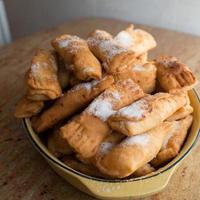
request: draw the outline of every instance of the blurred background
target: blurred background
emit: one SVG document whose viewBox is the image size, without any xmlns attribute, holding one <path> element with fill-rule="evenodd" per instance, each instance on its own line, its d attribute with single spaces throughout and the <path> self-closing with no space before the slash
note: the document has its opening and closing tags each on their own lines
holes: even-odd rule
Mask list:
<svg viewBox="0 0 200 200">
<path fill-rule="evenodd" d="M 0 0 L 0 44 L 5 44 L 38 31 L 46 30 L 50 28 L 64 23 L 70 20 L 85 17 L 97 17 L 114 18 L 126 20 L 133 22 L 160 27 L 193 34 L 200 35 L 200 0 L 133 0 Z"/>
</svg>

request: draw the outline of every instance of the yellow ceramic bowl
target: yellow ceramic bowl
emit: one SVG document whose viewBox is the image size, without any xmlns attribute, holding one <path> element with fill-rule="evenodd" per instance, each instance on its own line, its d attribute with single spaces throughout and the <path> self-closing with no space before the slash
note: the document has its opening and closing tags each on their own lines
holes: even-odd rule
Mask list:
<svg viewBox="0 0 200 200">
<path fill-rule="evenodd" d="M 91 177 L 74 170 L 63 163 L 51 154 L 34 131 L 33 130 L 29 119 L 24 119 L 24 125 L 27 131 L 29 137 L 31 141 L 35 147 L 42 155 L 47 161 L 52 168 L 62 177 L 74 186 L 84 192 L 97 198 L 102 199 L 125 199 L 141 197 L 145 197 L 156 193 L 160 191 L 165 188 L 174 172 L 183 159 L 187 156 L 198 139 L 200 127 L 200 101 L 196 92 L 193 90 L 189 92 L 191 103 L 194 109 L 194 119 L 193 124 L 189 133 L 186 141 L 181 151 L 176 158 L 175 158 L 169 163 L 167 165 L 152 173 L 142 177 L 125 180 L 108 180 L 97 178 Z"/>
</svg>

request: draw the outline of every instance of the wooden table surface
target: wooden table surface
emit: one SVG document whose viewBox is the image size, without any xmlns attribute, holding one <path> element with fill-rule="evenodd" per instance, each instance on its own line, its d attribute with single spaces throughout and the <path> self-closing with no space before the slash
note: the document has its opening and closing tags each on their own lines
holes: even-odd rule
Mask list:
<svg viewBox="0 0 200 200">
<path fill-rule="evenodd" d="M 27 200 L 79 200 L 89 200 L 95 199 L 79 191 L 66 182 L 54 172 L 40 155 L 32 146 L 28 140 L 22 127 L 21 121 L 13 117 L 14 108 L 17 100 L 21 97 L 24 92 L 23 81 L 24 74 L 29 66 L 31 58 L 37 47 L 45 48 L 50 47 L 49 42 L 52 38 L 60 34 L 65 33 L 76 34 L 82 37 L 86 37 L 89 32 L 95 29 L 104 29 L 114 34 L 126 27 L 128 23 L 123 21 L 107 19 L 100 19 L 94 18 L 92 19 L 86 19 L 69 22 L 64 25 L 21 39 L 7 46 L 0 48 L 0 199 L 5 200 L 16 200 L 20 199 Z M 158 194 L 145 199 L 146 200 L 200 200 L 200 141 L 188 157 L 184 161 L 173 176 L 165 190 Z M 153 58 L 158 55 L 164 54 L 176 56 L 189 65 L 198 77 L 200 77 L 200 37 L 190 35 L 157 28 L 137 25 L 138 27 L 143 28 L 154 35 L 158 43 L 158 47 L 149 54 Z M 200 92 L 200 87 L 196 86 L 198 92 Z"/>
</svg>

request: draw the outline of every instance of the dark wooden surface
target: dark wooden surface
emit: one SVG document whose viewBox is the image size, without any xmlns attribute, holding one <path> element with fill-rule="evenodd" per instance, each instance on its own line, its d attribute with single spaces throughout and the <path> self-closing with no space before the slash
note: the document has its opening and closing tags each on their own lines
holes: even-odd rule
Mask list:
<svg viewBox="0 0 200 200">
<path fill-rule="evenodd" d="M 104 29 L 114 34 L 127 26 L 128 22 L 106 19 L 89 19 L 77 20 L 41 33 L 37 33 L 31 36 L 19 40 L 9 45 L 0 48 L 0 199 L 5 200 L 16 200 L 20 199 L 27 200 L 80 200 L 87 200 L 94 199 L 76 189 L 62 179 L 53 171 L 39 154 L 31 145 L 26 136 L 22 127 L 20 120 L 16 120 L 13 116 L 14 108 L 17 101 L 24 93 L 23 80 L 24 74 L 29 66 L 30 60 L 37 47 L 45 48 L 50 47 L 49 42 L 54 36 L 64 33 L 76 34 L 82 37 L 86 37 L 89 32 L 95 29 Z M 200 200 L 200 144 L 198 144 L 184 161 L 173 176 L 165 190 L 158 194 L 145 199 L 147 200 Z M 154 35 L 158 43 L 158 47 L 149 54 L 153 58 L 158 55 L 164 54 L 176 56 L 189 65 L 198 77 L 200 77 L 200 37 L 184 34 L 162 29 L 138 25 L 138 27 L 143 28 Z M 200 92 L 199 84 L 196 88 Z"/>
</svg>

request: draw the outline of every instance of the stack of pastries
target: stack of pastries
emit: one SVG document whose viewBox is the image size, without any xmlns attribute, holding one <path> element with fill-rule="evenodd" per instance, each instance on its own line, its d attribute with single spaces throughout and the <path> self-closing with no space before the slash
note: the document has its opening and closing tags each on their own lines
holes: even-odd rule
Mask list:
<svg viewBox="0 0 200 200">
<path fill-rule="evenodd" d="M 52 154 L 70 167 L 85 174 L 108 179 L 117 178 L 126 178 L 143 176 L 156 170 L 167 163 L 177 155 L 181 149 L 193 120 L 192 112 L 193 112 L 188 95 L 188 90 L 192 89 L 197 82 L 196 78 L 189 68 L 174 57 L 164 56 L 148 61 L 148 51 L 156 47 L 156 42 L 152 35 L 143 30 L 136 29 L 131 25 L 114 36 L 103 30 L 96 30 L 90 34 L 86 40 L 77 36 L 65 34 L 57 37 L 51 41 L 52 50 L 37 50 L 33 58 L 29 69 L 25 76 L 27 92 L 17 104 L 15 114 L 16 118 L 30 118 L 34 131 L 40 136 L 44 136 L 47 147 Z"/>
</svg>

